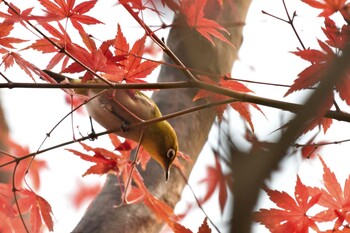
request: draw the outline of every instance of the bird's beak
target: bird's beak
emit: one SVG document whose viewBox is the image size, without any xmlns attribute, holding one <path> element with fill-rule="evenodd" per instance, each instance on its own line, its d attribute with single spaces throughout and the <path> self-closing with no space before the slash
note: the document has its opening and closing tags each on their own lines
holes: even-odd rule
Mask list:
<svg viewBox="0 0 350 233">
<path fill-rule="evenodd" d="M 166 182 L 168 181 L 170 173 L 170 167 L 168 162 L 167 161 L 164 168 L 165 172 L 165 176 Z"/>
</svg>

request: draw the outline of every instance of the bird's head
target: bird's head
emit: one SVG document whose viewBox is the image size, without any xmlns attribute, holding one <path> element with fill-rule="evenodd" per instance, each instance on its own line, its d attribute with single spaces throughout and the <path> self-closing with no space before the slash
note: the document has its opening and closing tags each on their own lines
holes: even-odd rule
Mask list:
<svg viewBox="0 0 350 233">
<path fill-rule="evenodd" d="M 157 161 L 163 168 L 165 174 L 166 182 L 169 178 L 170 168 L 177 155 L 178 149 L 178 142 L 176 133 L 170 124 L 166 121 L 163 121 L 147 126 L 142 142 L 142 146 L 150 153 L 151 157 Z"/>
</svg>

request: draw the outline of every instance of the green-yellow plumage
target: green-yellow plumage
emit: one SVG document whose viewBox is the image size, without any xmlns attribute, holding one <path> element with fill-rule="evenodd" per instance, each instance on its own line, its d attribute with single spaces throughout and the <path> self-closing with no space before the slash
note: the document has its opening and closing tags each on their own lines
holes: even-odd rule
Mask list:
<svg viewBox="0 0 350 233">
<path fill-rule="evenodd" d="M 124 124 L 131 124 L 155 118 L 163 116 L 162 115 L 156 104 L 149 98 L 141 92 L 133 90 L 114 90 L 110 89 L 87 103 L 86 107 L 91 117 L 105 128 L 108 130 L 117 128 Z M 161 121 L 144 127 L 133 128 L 125 131 L 117 132 L 117 135 L 139 142 L 142 130 L 143 130 L 143 135 L 141 144 L 148 152 L 164 169 L 167 181 L 169 176 L 169 170 L 177 154 L 178 148 L 178 143 L 176 133 L 170 124 L 166 121 Z M 58 82 L 65 80 L 72 82 L 80 82 L 80 80 L 74 80 L 53 72 L 44 70 L 45 72 Z M 77 93 L 92 97 L 101 91 L 85 90 L 76 90 Z"/>
</svg>

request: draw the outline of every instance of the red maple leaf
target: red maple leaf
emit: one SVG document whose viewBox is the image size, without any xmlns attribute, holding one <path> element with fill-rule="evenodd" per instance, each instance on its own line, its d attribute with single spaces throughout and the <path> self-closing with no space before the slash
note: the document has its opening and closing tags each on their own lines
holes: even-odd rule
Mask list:
<svg viewBox="0 0 350 233">
<path fill-rule="evenodd" d="M 99 193 L 101 189 L 101 185 L 97 183 L 98 184 L 87 184 L 80 182 L 79 182 L 75 191 L 71 196 L 71 199 L 73 204 L 75 208 L 79 208 L 81 207 L 83 203 L 90 201 Z"/>
<path fill-rule="evenodd" d="M 35 82 L 33 75 L 33 73 L 41 77 L 50 82 L 55 83 L 57 83 L 44 72 L 33 64 L 22 57 L 19 53 L 13 52 L 9 52 L 2 57 L 5 68 L 5 70 L 11 67 L 16 63 L 27 75 L 31 77 L 34 82 Z"/>
<path fill-rule="evenodd" d="M 70 58 L 64 53 L 58 52 L 58 48 L 55 46 L 45 38 L 44 38 L 36 40 L 33 44 L 24 49 L 28 49 L 30 48 L 39 51 L 43 53 L 56 53 L 53 57 L 49 62 L 46 68 L 46 69 L 50 70 L 52 69 L 64 58 L 61 69 L 65 69 Z M 65 48 L 66 45 L 72 43 L 72 41 L 70 37 L 65 30 L 61 24 L 61 23 L 57 22 L 58 26 L 59 29 L 57 29 L 51 25 L 47 23 L 43 23 L 40 25 L 54 37 L 49 37 L 50 40 L 54 42 L 61 48 Z"/>
<path fill-rule="evenodd" d="M 350 23 L 350 3 L 348 3 L 344 5 L 342 9 L 340 9 L 340 12 L 344 19 L 349 25 Z"/>
<path fill-rule="evenodd" d="M 192 231 L 179 223 L 175 222 L 172 228 L 172 229 L 174 233 L 193 233 Z"/>
<path fill-rule="evenodd" d="M 178 1 L 174 0 L 161 0 L 162 5 L 165 6 L 166 6 L 173 11 L 176 12 L 180 10 L 180 5 L 179 7 Z"/>
<path fill-rule="evenodd" d="M 204 76 L 200 76 L 199 79 L 210 84 L 214 84 L 223 87 L 227 88 L 234 91 L 244 92 L 248 93 L 253 91 L 241 83 L 231 79 L 229 74 L 228 74 L 218 80 L 214 80 L 208 77 Z M 259 107 L 255 104 L 239 102 L 232 102 L 229 106 L 240 114 L 249 125 L 254 133 L 254 127 L 249 109 L 249 106 L 253 106 L 255 108 L 259 111 L 262 112 Z M 192 100 L 195 101 L 202 98 L 206 98 L 208 100 L 213 102 L 222 100 L 229 99 L 229 97 L 222 95 L 212 93 L 201 89 Z M 221 120 L 223 116 L 223 113 L 227 106 L 228 105 L 222 105 L 217 107 L 216 106 L 216 110 L 218 115 L 218 119 Z"/>
<path fill-rule="evenodd" d="M 302 183 L 298 175 L 294 193 L 295 199 L 287 193 L 274 190 L 264 189 L 269 196 L 270 200 L 274 202 L 280 209 L 261 209 L 253 214 L 254 221 L 259 222 L 269 229 L 271 233 L 291 232 L 308 233 L 310 227 L 316 231 L 319 232 L 318 228 L 315 223 L 312 217 L 307 214 L 311 207 L 313 207 L 319 200 L 321 196 L 321 192 L 315 193 L 311 192 L 311 189 L 303 184 Z"/>
<path fill-rule="evenodd" d="M 131 140 L 127 139 L 125 139 L 125 141 L 121 143 L 116 134 L 109 134 L 109 136 L 112 142 L 115 147 L 115 151 L 116 150 L 123 154 L 124 153 L 130 153 L 130 151 L 136 149 L 138 145 L 137 143 Z M 148 162 L 151 158 L 150 154 L 141 146 L 137 155 L 138 159 L 136 162 L 137 164 L 141 164 L 141 168 L 144 170 L 146 170 L 146 166 Z"/>
<path fill-rule="evenodd" d="M 174 223 L 172 229 L 174 233 L 194 233 L 191 230 L 178 223 Z M 201 225 L 198 229 L 198 233 L 210 233 L 212 232 L 207 222 L 207 217 L 205 217 Z"/>
<path fill-rule="evenodd" d="M 232 175 L 233 174 L 229 173 L 225 175 L 223 172 L 220 162 L 218 158 L 219 157 L 217 153 L 215 151 L 215 165 L 214 167 L 210 166 L 207 167 L 207 177 L 199 181 L 199 183 L 205 183 L 207 186 L 207 191 L 205 195 L 201 201 L 199 202 L 204 203 L 211 198 L 217 188 L 219 189 L 219 201 L 221 213 L 223 213 L 227 200 L 227 187 L 229 187 L 233 184 L 231 179 Z"/>
<path fill-rule="evenodd" d="M 3 213 L 7 218 L 11 218 L 14 217 L 15 213 L 12 207 L 12 204 L 13 194 L 11 185 L 2 183 L 0 183 L 0 213 Z"/>
<path fill-rule="evenodd" d="M 180 2 L 181 12 L 186 16 L 187 22 L 189 26 L 194 28 L 203 36 L 213 45 L 216 46 L 211 36 L 215 37 L 228 44 L 233 47 L 236 47 L 220 32 L 224 32 L 229 34 L 227 30 L 215 21 L 204 17 L 204 8 L 206 4 L 207 0 L 185 0 Z"/>
<path fill-rule="evenodd" d="M 91 166 L 83 175 L 83 176 L 91 174 L 97 174 L 101 175 L 106 174 L 112 172 L 113 174 L 120 175 L 120 173 L 124 168 L 128 161 L 129 157 L 124 155 L 125 156 L 118 155 L 110 151 L 103 148 L 93 148 L 81 142 L 80 143 L 87 152 L 92 151 L 95 155 L 88 155 L 72 149 L 66 149 L 69 151 L 78 156 L 83 160 L 95 163 L 95 165 Z"/>
<path fill-rule="evenodd" d="M 124 184 L 128 177 L 128 176 L 132 175 L 132 178 L 135 183 L 139 189 L 139 192 L 143 193 L 142 197 L 145 205 L 155 214 L 158 220 L 162 220 L 164 221 L 172 228 L 173 225 L 178 219 L 174 213 L 173 209 L 167 204 L 154 196 L 150 193 L 145 185 L 141 176 L 137 169 L 134 169 L 133 173 L 131 175 L 131 165 L 129 165 L 125 170 L 123 176 L 124 182 Z"/>
<path fill-rule="evenodd" d="M 76 112 L 80 114 L 84 114 L 85 112 L 83 107 L 84 101 L 76 95 L 70 95 L 66 93 L 65 98 L 66 103 L 70 105 L 72 110 L 75 109 L 76 109 L 75 113 Z"/>
<path fill-rule="evenodd" d="M 35 189 L 40 189 L 40 171 L 48 167 L 46 161 L 38 159 L 27 158 L 21 161 L 18 165 L 16 170 L 15 179 L 15 184 L 16 188 L 22 187 L 22 184 L 26 175 L 27 175 L 31 178 L 33 187 Z M 19 157 L 24 156 L 29 154 L 29 148 L 24 146 L 20 145 L 11 139 L 7 137 L 6 142 L 9 148 L 9 153 L 15 155 Z M 0 156 L 0 164 L 4 164 L 13 160 L 13 158 L 6 156 Z M 0 168 L 5 171 L 12 172 L 15 166 L 15 162 L 5 167 Z"/>
<path fill-rule="evenodd" d="M 57 21 L 61 20 L 66 18 L 70 20 L 73 26 L 80 32 L 84 31 L 82 25 L 83 24 L 89 25 L 102 23 L 102 22 L 90 16 L 84 15 L 88 12 L 95 6 L 97 0 L 94 0 L 82 2 L 74 7 L 75 3 L 75 0 L 54 0 L 55 4 L 50 0 L 39 0 L 40 4 L 46 8 L 45 13 L 46 11 L 47 15 L 37 22 L 47 22 L 52 20 Z"/>
<path fill-rule="evenodd" d="M 143 4 L 142 0 L 119 0 L 119 3 L 122 4 L 130 4 L 131 7 L 136 10 L 139 11 L 145 10 L 146 8 L 145 4 Z"/>
<path fill-rule="evenodd" d="M 339 94 L 339 97 L 346 102 L 347 105 L 350 106 L 350 94 L 349 90 L 350 86 L 350 67 L 347 72 L 345 77 L 335 86 L 336 90 Z"/>
<path fill-rule="evenodd" d="M 323 166 L 323 180 L 324 188 L 321 189 L 321 196 L 318 202 L 318 204 L 322 206 L 328 208 L 315 215 L 314 219 L 319 222 L 325 222 L 332 221 L 336 220 L 334 224 L 334 229 L 338 229 L 343 223 L 345 221 L 349 223 L 350 221 L 350 176 L 346 179 L 343 190 L 335 175 L 327 166 L 322 158 L 323 157 L 319 157 L 321 162 Z M 315 192 L 319 192 L 319 188 L 313 191 Z"/>
<path fill-rule="evenodd" d="M 343 8 L 344 5 L 347 0 L 301 0 L 312 7 L 324 10 L 318 15 L 322 17 L 327 17 L 338 11 Z"/>
<path fill-rule="evenodd" d="M 336 55 L 330 47 L 322 41 L 318 40 L 318 42 L 322 50 L 309 49 L 293 52 L 292 53 L 307 61 L 311 62 L 311 65 L 303 70 L 302 72 L 298 74 L 298 78 L 294 82 L 294 83 L 285 94 L 284 96 L 288 95 L 295 91 L 304 89 L 309 88 L 313 86 L 320 81 L 321 77 L 323 76 L 326 71 L 328 67 L 330 62 L 336 58 Z"/>
<path fill-rule="evenodd" d="M 116 37 L 114 46 L 115 50 L 115 55 L 121 57 L 126 57 L 126 59 L 120 61 L 121 66 L 120 67 L 123 74 L 119 77 L 114 77 L 110 75 L 106 76 L 105 77 L 112 81 L 117 82 L 124 81 L 133 83 L 136 82 L 145 82 L 141 79 L 143 79 L 151 73 L 159 64 L 159 63 L 153 61 L 147 60 L 143 60 L 142 58 L 145 52 L 145 47 L 146 35 L 141 38 L 135 42 L 131 49 L 125 38 L 121 29 L 120 25 L 118 25 L 118 29 Z"/>
<path fill-rule="evenodd" d="M 19 207 L 21 211 L 22 212 L 18 214 L 30 213 L 30 224 L 32 228 L 32 232 L 40 232 L 38 231 L 42 228 L 43 221 L 49 230 L 49 231 L 53 231 L 52 209 L 50 205 L 45 199 L 40 196 L 29 190 L 24 189 L 18 192 L 20 196 L 20 198 L 18 201 Z M 16 208 L 15 205 L 13 208 L 17 209 Z"/>
<path fill-rule="evenodd" d="M 22 11 L 12 3 L 9 3 L 9 6 L 7 12 L 9 13 L 7 14 L 3 12 L 0 12 L 0 17 L 5 19 L 5 22 L 9 22 L 14 23 L 19 22 L 25 27 L 27 27 L 26 23 L 24 21 L 35 19 L 36 19 L 36 16 L 31 15 L 33 8 L 34 7 L 28 8 Z"/>
<path fill-rule="evenodd" d="M 206 216 L 203 220 L 203 223 L 201 225 L 198 230 L 198 233 L 210 233 L 212 232 L 207 222 L 207 218 Z"/>
<path fill-rule="evenodd" d="M 327 36 L 328 40 L 325 41 L 328 45 L 334 47 L 334 48 L 343 49 L 345 48 L 346 43 L 348 43 L 350 39 L 350 25 L 345 24 L 340 28 L 336 26 L 335 22 L 331 19 L 327 17 L 326 17 L 324 22 L 325 26 L 322 29 L 325 35 Z"/>
<path fill-rule="evenodd" d="M 301 153 L 303 158 L 310 159 L 311 157 L 311 159 L 316 157 L 318 152 L 320 152 L 321 148 L 323 148 L 319 145 L 326 143 L 326 141 L 321 141 L 315 142 L 315 137 L 312 137 L 311 139 L 307 141 L 305 145 L 302 146 Z"/>
<path fill-rule="evenodd" d="M 285 94 L 284 97 L 296 91 L 312 87 L 318 83 L 323 76 L 328 70 L 330 65 L 341 53 L 343 48 L 350 38 L 350 28 L 348 25 L 344 25 L 341 29 L 337 28 L 333 20 L 326 18 L 325 21 L 325 27 L 322 28 L 327 38 L 326 43 L 319 40 L 317 40 L 322 50 L 310 49 L 294 52 L 292 53 L 311 63 L 312 64 L 298 74 L 298 78 L 294 82 L 294 83 Z M 350 96 L 349 92 L 350 84 L 350 67 L 339 83 L 335 86 L 335 90 L 339 93 L 340 98 L 350 105 Z M 321 121 L 321 116 L 323 116 L 324 111 L 328 110 L 333 104 L 333 92 L 329 97 L 328 103 L 325 105 L 328 107 L 323 109 L 322 113 L 319 114 L 317 121 Z M 332 122 L 329 118 L 326 123 L 324 119 L 322 123 L 324 126 L 325 124 L 324 131 Z M 337 49 L 335 53 L 332 49 L 331 46 Z"/>
<path fill-rule="evenodd" d="M 113 41 L 104 41 L 98 49 L 96 45 L 92 38 L 85 33 L 79 33 L 82 37 L 84 43 L 88 49 L 88 50 L 78 45 L 70 43 L 66 45 L 66 50 L 78 60 L 86 66 L 92 70 L 96 72 L 100 71 L 110 75 L 114 77 L 120 77 L 122 74 L 119 64 L 114 61 L 119 61 L 118 58 L 114 58 L 110 53 L 109 48 L 112 44 Z M 78 63 L 74 62 L 61 72 L 68 73 L 75 73 L 85 71 L 85 68 Z M 85 82 L 94 78 L 90 72 L 86 72 L 82 78 L 82 82 Z"/>
<path fill-rule="evenodd" d="M 12 23 L 9 21 L 5 20 L 4 22 L 0 23 L 0 46 L 2 46 L 8 48 L 14 49 L 14 46 L 11 44 L 17 43 L 21 43 L 27 41 L 18 38 L 10 37 L 9 36 L 10 33 L 14 27 L 13 23 Z M 2 54 L 4 50 L 1 50 Z"/>
</svg>

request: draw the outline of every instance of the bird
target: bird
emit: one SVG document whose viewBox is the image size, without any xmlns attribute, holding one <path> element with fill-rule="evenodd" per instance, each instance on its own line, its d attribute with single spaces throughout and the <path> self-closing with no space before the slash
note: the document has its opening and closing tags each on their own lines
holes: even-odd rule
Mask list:
<svg viewBox="0 0 350 233">
<path fill-rule="evenodd" d="M 107 130 L 120 128 L 124 129 L 116 132 L 117 135 L 140 143 L 145 150 L 151 155 L 151 157 L 161 165 L 165 174 L 165 180 L 168 181 L 171 167 L 178 153 L 178 143 L 177 134 L 169 122 L 165 120 L 156 122 L 145 126 L 135 127 L 128 129 L 128 125 L 145 121 L 155 118 L 161 117 L 162 115 L 158 107 L 154 101 L 143 93 L 139 91 L 131 89 L 105 89 L 102 93 L 95 97 L 101 90 L 85 89 L 76 89 L 76 93 L 93 98 L 85 104 L 88 113 L 94 120 Z M 65 80 L 71 83 L 80 82 L 80 79 L 73 79 L 61 74 L 48 70 L 42 70 L 59 84 Z M 100 82 L 98 79 L 96 83 Z"/>
</svg>

